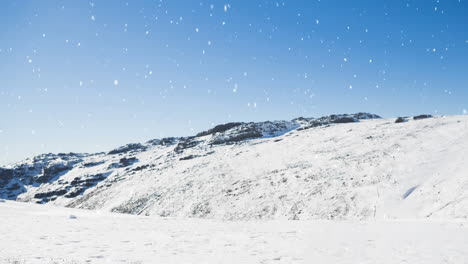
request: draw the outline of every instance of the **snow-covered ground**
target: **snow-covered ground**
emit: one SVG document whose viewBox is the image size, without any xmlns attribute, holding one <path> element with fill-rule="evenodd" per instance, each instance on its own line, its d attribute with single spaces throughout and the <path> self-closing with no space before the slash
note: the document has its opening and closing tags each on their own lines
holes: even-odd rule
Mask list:
<svg viewBox="0 0 468 264">
<path fill-rule="evenodd" d="M 129 145 L 110 152 L 87 155 L 70 154 L 41 156 L 15 164 L 1 174 L 6 181 L 0 188 L 0 198 L 31 202 L 49 203 L 62 206 L 145 215 L 206 218 L 226 220 L 273 219 L 298 219 L 302 220 L 321 219 L 400 219 L 415 218 L 468 219 L 468 116 L 445 116 L 395 123 L 395 119 L 364 119 L 359 122 L 316 125 L 328 122 L 329 117 L 314 120 L 300 119 L 290 122 L 251 123 L 233 127 L 224 125 L 216 128 L 217 133 L 201 133 L 194 137 L 179 139 L 166 139 L 165 144 L 157 140 L 142 144 Z M 260 138 L 245 139 L 256 135 Z"/>
<path fill-rule="evenodd" d="M 284 220 L 262 221 L 225 221 L 201 219 L 146 217 L 56 207 L 7 201 L 0 203 L 0 263 L 201 263 L 370 263 L 413 263 L 435 264 L 446 263 L 466 263 L 468 256 L 468 222 L 464 221 L 393 220 L 367 221 L 290 221 Z"/>
<path fill-rule="evenodd" d="M 354 115 L 257 123 L 234 123 L 221 125 L 192 137 L 155 140 L 142 144 L 130 144 L 106 153 L 86 154 L 45 154 L 0 169 L 0 197 L 8 200 L 0 200 L 0 263 L 319 263 L 468 263 L 468 116 L 454 116 L 419 119 L 407 118 L 406 122 L 395 123 L 395 119 L 367 119 L 367 115 Z"/>
</svg>

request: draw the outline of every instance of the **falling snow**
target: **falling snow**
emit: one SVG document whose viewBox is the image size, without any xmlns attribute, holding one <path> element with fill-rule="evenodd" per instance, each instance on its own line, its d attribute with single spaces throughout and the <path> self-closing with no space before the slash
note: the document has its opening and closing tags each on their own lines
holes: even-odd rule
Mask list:
<svg viewBox="0 0 468 264">
<path fill-rule="evenodd" d="M 0 166 L 42 153 L 97 152 L 106 151 L 126 142 L 145 142 L 151 139 L 194 134 L 220 124 L 301 117 L 308 118 L 347 112 L 370 111 L 388 118 L 413 114 L 454 115 L 467 115 L 468 103 L 467 74 L 468 64 L 466 14 L 468 1 L 365 1 L 349 4 L 338 4 L 331 1 L 183 1 L 101 1 L 29 1 L 25 5 L 13 0 L 0 2 L 0 20 L 6 29 L 1 31 L 0 58 L 4 66 L 0 72 L 0 107 L 1 111 Z M 286 197 L 283 202 L 300 211 L 302 203 Z M 404 143 L 396 150 L 386 151 L 390 159 L 397 158 Z M 205 152 L 196 157 L 183 156 L 185 164 L 205 157 Z M 353 138 L 353 130 L 343 130 L 339 138 Z M 367 142 L 372 142 L 382 135 L 372 135 Z M 412 124 L 410 119 L 399 127 Z M 446 196 L 442 191 L 435 199 Z M 272 182 L 278 188 L 284 183 Z M 280 258 L 279 262 L 294 263 Z M 307 167 L 306 163 L 295 166 Z M 379 171 L 382 175 L 391 172 Z"/>
</svg>

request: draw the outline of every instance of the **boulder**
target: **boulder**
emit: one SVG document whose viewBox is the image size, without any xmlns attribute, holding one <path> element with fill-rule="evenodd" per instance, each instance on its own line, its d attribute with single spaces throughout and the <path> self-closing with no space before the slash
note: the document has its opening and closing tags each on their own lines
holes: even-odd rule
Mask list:
<svg viewBox="0 0 468 264">
<path fill-rule="evenodd" d="M 414 116 L 413 119 L 416 120 L 424 119 L 428 118 L 432 118 L 434 116 L 430 115 L 424 114 L 422 115 Z"/>
<path fill-rule="evenodd" d="M 395 121 L 395 123 L 402 123 L 408 121 L 403 117 L 398 117 Z"/>
</svg>

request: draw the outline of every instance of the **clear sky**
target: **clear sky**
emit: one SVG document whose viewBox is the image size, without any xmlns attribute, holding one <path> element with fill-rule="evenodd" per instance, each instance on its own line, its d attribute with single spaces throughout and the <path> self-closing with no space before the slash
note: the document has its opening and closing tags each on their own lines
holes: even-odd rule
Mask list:
<svg viewBox="0 0 468 264">
<path fill-rule="evenodd" d="M 192 135 L 220 123 L 235 121 L 252 121 L 290 119 L 301 116 L 314 117 L 335 113 L 370 112 L 389 117 L 426 113 L 443 115 L 466 114 L 468 107 L 468 0 L 320 0 L 261 1 L 255 0 L 221 1 L 159 0 L 146 1 L 2 0 L 0 6 L 0 165 L 45 152 L 90 152 L 105 151 L 130 142 L 141 142 L 160 137 Z"/>
</svg>

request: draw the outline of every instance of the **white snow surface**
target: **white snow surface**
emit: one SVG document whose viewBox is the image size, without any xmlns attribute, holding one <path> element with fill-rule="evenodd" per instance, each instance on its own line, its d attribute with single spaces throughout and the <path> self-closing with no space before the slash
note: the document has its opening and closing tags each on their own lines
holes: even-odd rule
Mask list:
<svg viewBox="0 0 468 264">
<path fill-rule="evenodd" d="M 318 127 L 308 119 L 217 126 L 208 133 L 201 133 L 195 137 L 155 140 L 142 144 L 129 144 L 108 153 L 86 154 L 45 154 L 0 169 L 0 263 L 301 263 L 465 263 L 468 258 L 468 116 L 448 116 L 415 120 L 408 118 L 402 123 L 395 123 L 395 119 L 368 119 L 342 124 L 327 124 L 327 119 L 320 119 Z"/>
<path fill-rule="evenodd" d="M 105 153 L 77 156 L 68 161 L 54 160 L 73 165 L 71 170 L 60 172 L 57 177 L 45 183 L 24 186 L 25 191 L 17 194 L 17 201 L 40 202 L 45 193 L 48 203 L 61 206 L 155 216 L 192 217 L 225 220 L 286 219 L 304 220 L 319 219 L 359 220 L 370 219 L 468 219 L 468 116 L 445 116 L 395 123 L 395 119 L 369 119 L 354 123 L 334 124 L 301 130 L 290 123 L 279 123 L 286 132 L 261 137 L 229 144 L 211 145 L 212 139 L 224 137 L 227 133 L 195 137 L 188 142 L 195 146 L 176 152 L 177 144 L 145 144 L 136 146 L 139 150 L 109 155 Z M 67 197 L 77 186 L 73 182 L 79 181 L 84 191 Z M 30 166 L 39 164 L 28 160 L 20 166 Z M 50 193 L 56 191 L 69 192 L 65 195 Z"/>
<path fill-rule="evenodd" d="M 430 220 L 329 221 L 325 220 L 303 221 L 274 220 L 254 221 L 224 221 L 209 219 L 149 217 L 56 207 L 45 205 L 7 201 L 0 204 L 0 263 L 76 263 L 205 263 L 331 263 L 335 264 L 348 263 L 422 263 L 426 264 L 453 263 L 466 263 L 468 256 L 468 236 L 467 221 L 453 220 L 448 221 Z"/>
</svg>

